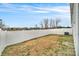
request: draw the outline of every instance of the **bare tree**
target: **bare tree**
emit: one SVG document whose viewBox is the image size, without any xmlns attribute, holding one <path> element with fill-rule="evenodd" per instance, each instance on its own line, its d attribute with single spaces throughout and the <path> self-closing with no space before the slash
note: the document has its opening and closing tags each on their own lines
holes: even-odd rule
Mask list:
<svg viewBox="0 0 79 59">
<path fill-rule="evenodd" d="M 0 28 L 2 28 L 2 19 L 0 19 Z"/>
<path fill-rule="evenodd" d="M 53 22 L 52 27 L 53 28 L 55 28 L 55 20 L 52 20 L 52 24 Z"/>
<path fill-rule="evenodd" d="M 52 18 L 50 21 L 50 28 L 54 28 L 55 26 L 55 22 Z"/>
<path fill-rule="evenodd" d="M 49 24 L 48 21 L 48 19 L 44 19 L 44 28 L 46 28 L 47 29 Z"/>
<path fill-rule="evenodd" d="M 50 28 L 52 28 L 52 25 L 53 23 L 51 18 L 50 23 Z"/>
<path fill-rule="evenodd" d="M 5 27 L 5 23 L 4 25 L 2 19 L 0 19 L 0 28 L 1 28 Z"/>
<path fill-rule="evenodd" d="M 38 28 L 37 24 L 36 23 L 35 28 Z"/>
<path fill-rule="evenodd" d="M 43 28 L 44 28 L 42 21 L 40 24 L 42 29 Z"/>
<path fill-rule="evenodd" d="M 57 28 L 59 26 L 60 20 L 61 19 L 56 18 L 55 21 L 55 27 Z"/>
</svg>

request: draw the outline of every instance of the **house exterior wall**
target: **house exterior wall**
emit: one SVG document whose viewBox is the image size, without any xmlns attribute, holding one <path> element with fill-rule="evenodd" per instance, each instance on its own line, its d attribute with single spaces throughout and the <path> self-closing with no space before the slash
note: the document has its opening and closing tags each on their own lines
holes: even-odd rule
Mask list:
<svg viewBox="0 0 79 59">
<path fill-rule="evenodd" d="M 79 56 L 79 28 L 78 30 L 79 26 L 78 27 L 79 23 L 79 4 L 77 3 L 73 3 L 69 6 L 71 6 L 71 17 L 73 30 L 73 35 L 75 48 L 76 55 Z"/>
</svg>

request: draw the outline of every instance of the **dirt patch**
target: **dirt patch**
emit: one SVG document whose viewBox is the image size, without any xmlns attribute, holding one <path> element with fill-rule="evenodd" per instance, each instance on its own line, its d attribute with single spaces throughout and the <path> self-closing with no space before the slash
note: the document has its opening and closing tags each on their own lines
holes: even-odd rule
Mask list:
<svg viewBox="0 0 79 59">
<path fill-rule="evenodd" d="M 63 55 L 62 56 L 64 55 L 65 56 L 69 55 L 67 56 L 71 56 L 75 55 L 74 49 L 74 45 L 72 44 L 74 44 L 73 41 L 72 36 L 58 35 L 47 35 L 42 37 L 36 38 L 34 39 L 29 41 L 25 41 L 21 43 L 16 44 L 8 46 L 5 48 L 2 54 L 4 56 L 44 56 L 42 55 L 47 56 L 54 56 L 52 55 L 57 56 Z M 71 45 L 66 44 L 68 45 L 65 45 L 66 43 L 64 45 L 63 42 L 67 41 L 67 43 L 72 43 Z"/>
</svg>

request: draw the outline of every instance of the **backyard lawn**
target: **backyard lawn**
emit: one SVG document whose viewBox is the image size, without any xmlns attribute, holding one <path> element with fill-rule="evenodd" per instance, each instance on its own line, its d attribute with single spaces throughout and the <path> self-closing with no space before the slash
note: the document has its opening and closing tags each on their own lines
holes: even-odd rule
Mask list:
<svg viewBox="0 0 79 59">
<path fill-rule="evenodd" d="M 6 47 L 2 53 L 2 56 L 75 56 L 74 45 L 73 41 L 73 37 L 70 35 L 55 35 L 49 34 L 51 35 L 48 35 L 36 38 L 26 41 L 12 45 Z"/>
</svg>

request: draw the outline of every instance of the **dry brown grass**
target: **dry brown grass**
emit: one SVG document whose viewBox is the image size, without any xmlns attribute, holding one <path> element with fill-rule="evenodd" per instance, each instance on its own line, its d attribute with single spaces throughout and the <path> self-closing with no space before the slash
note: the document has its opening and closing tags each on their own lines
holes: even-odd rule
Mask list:
<svg viewBox="0 0 79 59">
<path fill-rule="evenodd" d="M 75 55 L 73 41 L 72 36 L 58 35 L 47 35 L 42 37 L 36 38 L 31 40 L 16 44 L 8 46 L 5 48 L 2 54 L 4 56 L 44 56 L 42 55 L 47 56 L 53 56 L 51 55 L 57 56 L 61 56 L 59 55 L 64 56 L 62 55 L 66 56 L 69 55 L 67 56 L 71 56 Z"/>
</svg>

